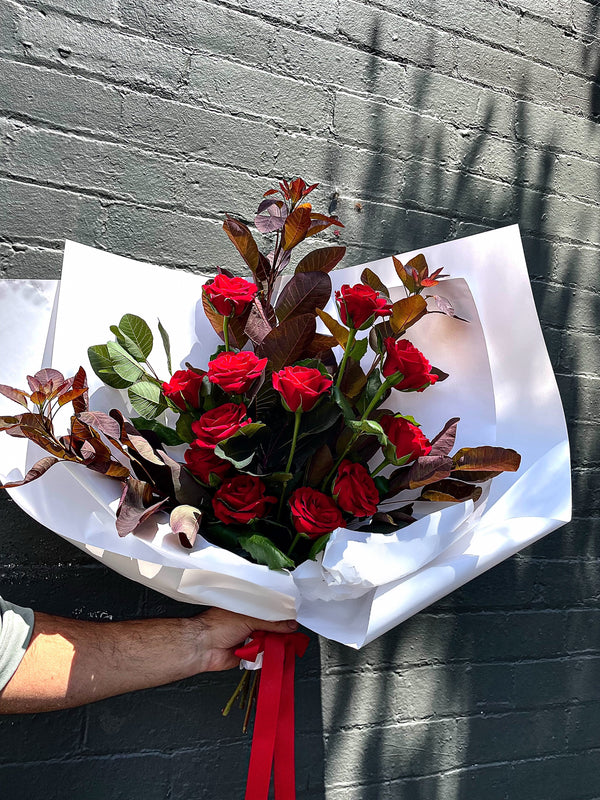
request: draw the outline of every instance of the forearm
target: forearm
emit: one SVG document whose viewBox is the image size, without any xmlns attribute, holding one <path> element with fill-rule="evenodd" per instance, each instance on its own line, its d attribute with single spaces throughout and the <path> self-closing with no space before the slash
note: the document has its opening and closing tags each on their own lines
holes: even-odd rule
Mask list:
<svg viewBox="0 0 600 800">
<path fill-rule="evenodd" d="M 79 621 L 36 613 L 33 635 L 29 646 L 17 670 L 0 695 L 0 713 L 28 713 L 68 708 L 134 690 L 153 687 L 185 678 L 211 668 L 206 626 L 201 616 L 185 619 L 160 619 L 105 623 Z"/>
</svg>

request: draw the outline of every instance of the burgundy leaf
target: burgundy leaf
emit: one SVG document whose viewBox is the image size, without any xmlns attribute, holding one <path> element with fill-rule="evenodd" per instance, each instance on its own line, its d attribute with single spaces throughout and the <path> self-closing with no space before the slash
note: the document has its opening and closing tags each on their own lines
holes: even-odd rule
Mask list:
<svg viewBox="0 0 600 800">
<path fill-rule="evenodd" d="M 422 492 L 420 499 L 428 501 L 447 502 L 463 502 L 470 499 L 476 502 L 482 494 L 482 488 L 478 486 L 474 486 L 464 482 L 448 478 L 436 482 L 427 486 Z"/>
<path fill-rule="evenodd" d="M 77 415 L 77 419 L 85 425 L 98 431 L 110 437 L 118 438 L 120 434 L 120 425 L 114 418 L 103 412 L 83 412 Z"/>
<path fill-rule="evenodd" d="M 432 449 L 429 455 L 436 456 L 447 456 L 454 446 L 456 435 L 457 425 L 461 418 L 452 418 L 446 422 L 443 428 L 431 441 Z"/>
<path fill-rule="evenodd" d="M 244 330 L 244 332 L 254 344 L 260 344 L 272 329 L 272 325 L 269 322 L 259 299 L 255 298 L 249 313 Z"/>
<path fill-rule="evenodd" d="M 345 255 L 346 247 L 342 246 L 332 246 L 316 249 L 309 253 L 301 259 L 296 268 L 295 273 L 316 271 L 321 272 L 328 272 L 332 271 Z"/>
<path fill-rule="evenodd" d="M 331 294 L 331 280 L 325 272 L 301 272 L 293 276 L 284 287 L 278 299 L 275 307 L 277 315 L 280 321 L 288 319 L 304 314 L 315 314 L 316 308 L 323 308 L 327 303 Z"/>
<path fill-rule="evenodd" d="M 174 489 L 175 497 L 179 503 L 197 506 L 210 505 L 210 495 L 207 490 L 202 487 L 198 483 L 187 470 L 183 464 L 177 462 L 163 451 L 157 451 L 163 462 L 170 470 Z"/>
<path fill-rule="evenodd" d="M 292 213 L 287 218 L 284 225 L 281 243 L 284 250 L 290 250 L 302 241 L 306 237 L 311 221 L 311 206 L 308 204 L 296 207 Z"/>
<path fill-rule="evenodd" d="M 261 233 L 266 234 L 274 232 L 281 229 L 285 223 L 287 216 L 287 207 L 282 201 L 269 198 L 262 201 L 258 209 L 254 222 L 255 226 Z M 268 215 L 263 214 L 264 210 L 268 211 Z"/>
<path fill-rule="evenodd" d="M 80 366 L 74 378 L 72 387 L 73 391 L 83 389 L 87 390 L 83 394 L 73 397 L 73 409 L 75 414 L 85 412 L 89 410 L 89 399 L 87 391 L 88 386 L 86 373 L 83 367 Z"/>
<path fill-rule="evenodd" d="M 268 357 L 273 370 L 278 370 L 299 360 L 304 356 L 306 350 L 310 345 L 316 332 L 316 324 L 314 314 L 304 314 L 284 321 L 268 334 L 257 349 L 257 354 L 261 357 Z"/>
<path fill-rule="evenodd" d="M 194 544 L 198 533 L 202 516 L 202 512 L 198 509 L 190 505 L 181 505 L 174 508 L 170 516 L 170 526 L 173 532 L 177 534 L 182 545 L 187 548 L 191 548 Z"/>
<path fill-rule="evenodd" d="M 54 387 L 58 386 L 65 381 L 64 375 L 57 370 L 49 368 L 45 368 L 37 372 L 34 377 L 41 385 L 46 385 L 52 383 Z"/>
<path fill-rule="evenodd" d="M 42 476 L 48 469 L 61 460 L 61 459 L 49 456 L 48 456 L 41 459 L 33 465 L 21 481 L 0 484 L 0 488 L 8 489 L 18 487 L 28 483 Z"/>
<path fill-rule="evenodd" d="M 28 407 L 27 400 L 29 396 L 28 394 L 22 391 L 12 387 L 5 385 L 0 385 L 0 393 L 10 399 L 26 408 Z"/>
<path fill-rule="evenodd" d="M 134 478 L 130 478 L 125 482 L 117 513 L 116 527 L 118 534 L 122 537 L 130 533 L 149 517 L 161 508 L 169 498 L 164 498 L 152 504 L 153 494 L 152 488 L 149 484 Z"/>
</svg>

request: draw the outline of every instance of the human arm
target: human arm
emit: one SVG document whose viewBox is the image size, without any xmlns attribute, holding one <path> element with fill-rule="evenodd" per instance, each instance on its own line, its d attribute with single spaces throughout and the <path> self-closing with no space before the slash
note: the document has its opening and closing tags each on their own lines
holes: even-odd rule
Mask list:
<svg viewBox="0 0 600 800">
<path fill-rule="evenodd" d="M 89 622 L 36 613 L 33 631 L 29 645 L 17 669 L 0 694 L 0 714 L 41 712 L 69 708 L 135 690 L 158 686 L 203 672 L 229 669 L 240 664 L 233 651 L 256 629 L 286 633 L 296 628 L 296 622 L 288 621 L 271 623 L 220 609 L 213 608 L 191 618 L 135 620 L 122 622 Z"/>
</svg>

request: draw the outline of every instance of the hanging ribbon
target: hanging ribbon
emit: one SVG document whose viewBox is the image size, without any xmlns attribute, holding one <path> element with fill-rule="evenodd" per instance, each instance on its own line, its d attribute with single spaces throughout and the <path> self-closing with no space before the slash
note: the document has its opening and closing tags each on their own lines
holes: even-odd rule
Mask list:
<svg viewBox="0 0 600 800">
<path fill-rule="evenodd" d="M 250 642 L 236 650 L 236 657 L 253 662 L 263 652 L 263 662 L 257 701 L 257 705 L 245 800 L 267 800 L 272 769 L 274 773 L 275 800 L 295 800 L 294 713 L 294 682 L 295 658 L 303 656 L 310 638 L 299 632 L 284 634 L 255 631 Z"/>
</svg>

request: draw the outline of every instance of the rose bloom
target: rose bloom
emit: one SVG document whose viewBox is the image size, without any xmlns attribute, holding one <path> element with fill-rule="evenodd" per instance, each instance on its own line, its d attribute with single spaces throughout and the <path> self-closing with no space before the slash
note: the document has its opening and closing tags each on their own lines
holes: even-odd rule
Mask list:
<svg viewBox="0 0 600 800">
<path fill-rule="evenodd" d="M 376 513 L 379 500 L 379 493 L 369 472 L 363 465 L 344 459 L 339 466 L 332 494 L 339 507 L 343 510 L 357 517 L 364 517 L 371 516 Z"/>
<path fill-rule="evenodd" d="M 398 460 L 410 455 L 409 461 L 413 461 L 419 457 L 428 455 L 431 451 L 432 447 L 429 441 L 420 430 L 420 428 L 401 417 L 397 417 L 387 414 L 379 418 L 379 423 L 390 441 L 395 448 L 396 452 L 396 457 Z"/>
<path fill-rule="evenodd" d="M 311 538 L 315 538 L 330 532 L 344 524 L 343 516 L 332 498 L 310 487 L 300 487 L 294 491 L 289 502 L 293 523 L 296 531 L 307 534 Z"/>
<path fill-rule="evenodd" d="M 215 446 L 220 442 L 232 436 L 243 426 L 251 423 L 250 419 L 246 417 L 247 410 L 244 404 L 226 403 L 202 414 L 199 420 L 192 423 L 192 431 L 197 437 L 194 444 L 199 447 L 206 447 L 214 450 Z"/>
<path fill-rule="evenodd" d="M 344 285 L 335 294 L 335 299 L 338 304 L 341 321 L 346 325 L 355 329 L 360 329 L 364 326 L 369 328 L 375 316 L 387 316 L 391 314 L 392 310 L 387 298 L 381 296 L 372 288 L 363 284 L 359 284 L 354 286 Z"/>
<path fill-rule="evenodd" d="M 420 351 L 413 346 L 411 342 L 405 339 L 395 340 L 391 336 L 384 341 L 387 354 L 383 365 L 382 372 L 385 378 L 396 372 L 402 372 L 403 378 L 393 388 L 400 390 L 411 390 L 422 391 L 429 386 L 437 382 L 438 376 L 430 373 L 431 367 L 430 363 Z"/>
<path fill-rule="evenodd" d="M 229 471 L 231 467 L 230 463 L 216 456 L 213 449 L 209 447 L 199 445 L 194 441 L 191 446 L 184 454 L 185 461 L 189 471 L 207 485 L 210 483 L 210 475 L 213 474 L 222 479 Z"/>
<path fill-rule="evenodd" d="M 247 475 L 237 475 L 223 483 L 214 496 L 212 502 L 214 513 L 219 520 L 226 524 L 245 524 L 254 519 L 264 517 L 267 511 L 268 505 L 277 502 L 277 498 L 265 495 L 266 489 L 265 485 L 261 479 L 255 476 Z"/>
<path fill-rule="evenodd" d="M 236 352 L 221 352 L 217 357 L 208 363 L 208 377 L 211 382 L 217 384 L 226 392 L 241 394 L 248 390 L 256 378 L 262 374 L 268 362 L 267 358 L 260 359 L 251 351 Z"/>
<path fill-rule="evenodd" d="M 202 289 L 212 305 L 221 316 L 240 316 L 255 297 L 258 291 L 257 285 L 242 278 L 236 277 L 231 278 L 223 274 L 218 274 L 212 282 L 204 285 Z"/>
<path fill-rule="evenodd" d="M 330 389 L 333 383 L 331 378 L 322 374 L 318 369 L 304 366 L 288 366 L 273 374 L 272 379 L 273 387 L 279 392 L 290 411 L 295 412 L 299 409 L 303 411 L 310 411 L 316 403 L 319 397 Z"/>
<path fill-rule="evenodd" d="M 169 382 L 162 383 L 162 393 L 169 399 L 182 411 L 187 411 L 186 402 L 193 409 L 198 409 L 200 404 L 200 394 L 203 377 L 206 373 L 202 371 L 199 373 L 188 369 L 186 370 L 179 370 L 174 373 Z"/>
</svg>

